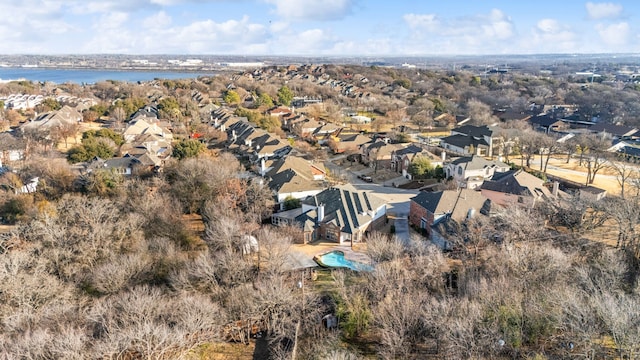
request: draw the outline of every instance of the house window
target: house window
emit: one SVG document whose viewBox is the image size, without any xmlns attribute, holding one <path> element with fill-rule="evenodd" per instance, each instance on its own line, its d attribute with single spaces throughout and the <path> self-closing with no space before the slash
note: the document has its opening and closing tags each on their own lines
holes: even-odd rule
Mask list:
<svg viewBox="0 0 640 360">
<path fill-rule="evenodd" d="M 521 196 L 519 196 L 518 199 L 518 203 L 524 203 L 524 198 Z"/>
<path fill-rule="evenodd" d="M 326 236 L 328 240 L 335 241 L 337 240 L 335 233 L 332 231 L 327 231 Z"/>
<path fill-rule="evenodd" d="M 458 167 L 458 175 L 462 176 L 461 175 L 463 174 L 463 170 L 462 167 Z"/>
<path fill-rule="evenodd" d="M 425 219 L 423 218 L 421 218 L 420 223 L 420 227 L 421 229 L 425 229 L 427 227 L 427 223 Z"/>
</svg>

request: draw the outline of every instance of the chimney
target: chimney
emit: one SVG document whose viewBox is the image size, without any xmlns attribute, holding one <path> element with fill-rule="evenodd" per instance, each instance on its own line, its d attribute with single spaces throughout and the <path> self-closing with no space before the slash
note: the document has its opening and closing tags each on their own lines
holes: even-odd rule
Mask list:
<svg viewBox="0 0 640 360">
<path fill-rule="evenodd" d="M 558 196 L 559 188 L 559 182 L 554 180 L 552 190 L 552 195 L 557 197 Z"/>
<path fill-rule="evenodd" d="M 317 222 L 318 224 L 321 223 L 324 217 L 324 204 L 320 204 L 317 208 L 316 210 L 317 214 Z"/>
<path fill-rule="evenodd" d="M 446 159 L 446 153 L 447 152 L 443 151 L 441 153 L 442 162 L 444 163 Z"/>
<path fill-rule="evenodd" d="M 263 178 L 264 177 L 266 173 L 266 169 L 265 160 L 264 158 L 261 158 L 260 169 L 260 174 Z"/>
</svg>

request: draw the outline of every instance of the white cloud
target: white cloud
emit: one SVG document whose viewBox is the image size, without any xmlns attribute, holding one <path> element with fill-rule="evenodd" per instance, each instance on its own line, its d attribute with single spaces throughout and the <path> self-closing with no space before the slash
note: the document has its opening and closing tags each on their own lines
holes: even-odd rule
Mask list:
<svg viewBox="0 0 640 360">
<path fill-rule="evenodd" d="M 169 27 L 173 19 L 164 11 L 160 11 L 148 17 L 143 20 L 143 26 L 147 28 L 154 29 L 163 29 Z"/>
<path fill-rule="evenodd" d="M 532 29 L 531 36 L 522 38 L 520 46 L 523 52 L 528 53 L 536 52 L 553 53 L 573 52 L 579 50 L 577 44 L 577 37 L 570 27 L 563 23 L 555 19 L 546 18 L 538 21 L 535 27 Z"/>
<path fill-rule="evenodd" d="M 407 14 L 402 17 L 411 32 L 405 44 L 399 45 L 399 51 L 411 54 L 431 53 L 446 54 L 478 54 L 495 53 L 499 48 L 503 48 L 506 41 L 512 39 L 515 35 L 515 28 L 512 19 L 499 9 L 493 9 L 489 13 L 448 19 L 440 18 L 433 14 Z"/>
<path fill-rule="evenodd" d="M 623 9 L 622 5 L 614 3 L 609 2 L 603 3 L 599 3 L 587 2 L 586 5 L 587 13 L 591 19 L 617 18 L 621 15 Z"/>
<path fill-rule="evenodd" d="M 404 14 L 403 19 L 408 26 L 412 29 L 423 30 L 432 32 L 436 31 L 440 24 L 440 22 L 435 14 Z"/>
<path fill-rule="evenodd" d="M 318 21 L 335 20 L 341 19 L 352 13 L 355 4 L 355 0 L 262 0 L 275 6 L 275 13 L 282 18 L 294 20 L 314 20 Z"/>
<path fill-rule="evenodd" d="M 609 47 L 613 46 L 615 47 L 625 45 L 628 43 L 630 32 L 630 28 L 629 24 L 624 22 L 613 24 L 607 25 L 599 24 L 595 27 L 602 40 Z"/>
</svg>

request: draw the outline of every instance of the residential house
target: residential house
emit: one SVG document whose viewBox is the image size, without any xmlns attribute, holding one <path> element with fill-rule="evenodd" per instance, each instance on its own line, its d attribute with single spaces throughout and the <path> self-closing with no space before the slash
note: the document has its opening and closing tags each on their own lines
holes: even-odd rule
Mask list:
<svg viewBox="0 0 640 360">
<path fill-rule="evenodd" d="M 91 172 L 101 170 L 108 170 L 122 175 L 129 176 L 133 174 L 135 168 L 141 165 L 141 162 L 133 156 L 129 155 L 124 155 L 126 156 L 108 159 L 103 159 L 96 157 L 89 163 L 86 169 L 87 172 Z"/>
<path fill-rule="evenodd" d="M 296 223 L 303 229 L 303 242 L 305 243 L 317 240 L 325 240 L 342 244 L 346 242 L 361 242 L 369 232 L 380 229 L 387 222 L 386 209 L 386 203 L 381 199 L 364 191 L 357 191 L 348 185 L 344 187 L 332 187 L 306 199 L 302 203 L 301 214 L 295 218 Z"/>
<path fill-rule="evenodd" d="M 355 152 L 359 150 L 362 145 L 369 143 L 373 140 L 369 137 L 365 136 L 361 134 L 352 134 L 348 135 L 340 135 L 333 138 L 333 143 L 331 147 L 334 153 L 337 154 L 347 152 Z"/>
<path fill-rule="evenodd" d="M 395 151 L 405 148 L 407 144 L 392 144 L 380 139 L 374 142 L 365 144 L 361 146 L 361 160 L 364 164 L 368 165 L 376 170 L 383 169 L 391 169 L 392 155 Z"/>
<path fill-rule="evenodd" d="M 7 96 L 0 96 L 0 101 L 3 101 L 6 109 L 23 110 L 34 108 L 45 100 L 43 95 L 17 94 L 12 94 Z"/>
<path fill-rule="evenodd" d="M 260 171 L 261 175 L 265 177 L 268 187 L 274 192 L 276 201 L 280 206 L 280 210 L 284 209 L 284 203 L 287 198 L 304 199 L 317 194 L 326 188 L 325 183 L 326 172 L 323 165 L 319 164 L 315 164 L 297 156 L 288 156 L 284 158 L 270 161 L 261 160 L 261 167 Z"/>
<path fill-rule="evenodd" d="M 11 132 L 0 133 L 0 167 L 9 163 L 21 160 L 24 158 L 26 150 L 26 142 L 19 139 L 15 137 Z"/>
<path fill-rule="evenodd" d="M 640 133 L 638 127 L 633 127 L 621 125 L 600 123 L 598 123 L 588 128 L 591 133 L 597 134 L 603 137 L 615 139 L 635 139 L 640 137 Z"/>
<path fill-rule="evenodd" d="M 399 149 L 393 151 L 391 157 L 391 162 L 390 166 L 391 170 L 401 174 L 406 178 L 409 173 L 409 167 L 411 162 L 415 156 L 423 152 L 423 148 L 419 146 L 411 144 L 409 146 Z"/>
<path fill-rule="evenodd" d="M 20 127 L 24 130 L 31 129 L 38 129 L 47 130 L 66 125 L 73 125 L 77 124 L 83 120 L 82 115 L 72 107 L 65 105 L 60 110 L 48 112 L 40 115 Z"/>
<path fill-rule="evenodd" d="M 427 151 L 422 151 L 424 152 L 414 154 L 412 153 L 406 153 L 399 159 L 397 172 L 403 173 L 401 174 L 408 179 L 412 179 L 412 175 L 410 173 L 410 169 L 412 164 L 417 161 L 421 161 L 422 159 L 426 159 L 431 165 L 434 168 L 443 166 L 443 158 L 435 155 Z"/>
<path fill-rule="evenodd" d="M 157 105 L 153 104 L 149 104 L 151 105 L 146 105 L 139 109 L 134 113 L 130 116 L 130 118 L 129 122 L 135 120 L 139 118 L 143 118 L 156 120 L 159 118 L 158 114 L 159 114 Z"/>
<path fill-rule="evenodd" d="M 554 132 L 558 132 L 565 131 L 569 129 L 569 125 L 562 121 L 547 114 L 543 114 L 532 117 L 528 120 L 534 129 L 535 130 L 542 131 L 546 133 Z"/>
<path fill-rule="evenodd" d="M 489 156 L 493 154 L 493 131 L 487 126 L 462 125 L 464 126 L 455 128 L 451 130 L 451 135 L 441 139 L 441 147 L 452 152 L 464 155 L 478 155 Z"/>
<path fill-rule="evenodd" d="M 306 118 L 301 121 L 290 124 L 293 133 L 303 138 L 311 138 L 318 128 L 322 128 L 323 124 L 315 120 Z"/>
<path fill-rule="evenodd" d="M 307 118 L 302 114 L 297 114 L 297 115 L 292 113 L 292 114 L 285 115 L 281 117 L 282 121 L 282 128 L 287 131 L 292 132 L 293 130 L 296 126 L 295 124 L 299 123 L 305 120 Z"/>
<path fill-rule="evenodd" d="M 157 136 L 169 142 L 173 141 L 173 135 L 170 130 L 165 127 L 160 126 L 157 121 L 147 117 L 139 117 L 134 120 L 130 121 L 128 125 L 123 134 L 124 138 L 126 142 L 131 142 L 141 135 L 148 134 L 152 134 Z"/>
<path fill-rule="evenodd" d="M 331 123 L 324 123 L 313 132 L 312 136 L 314 140 L 315 140 L 320 144 L 326 144 L 333 136 L 337 136 L 342 131 L 342 127 L 336 125 Z"/>
<path fill-rule="evenodd" d="M 525 121 L 531 118 L 531 114 L 527 113 L 523 111 L 517 111 L 513 109 L 510 108 L 506 109 L 502 109 L 494 111 L 493 115 L 497 117 L 502 122 L 521 121 Z"/>
<path fill-rule="evenodd" d="M 479 192 L 474 190 L 464 188 L 456 190 L 448 190 L 433 192 L 422 191 L 410 200 L 409 223 L 416 228 L 421 229 L 431 238 L 435 226 L 441 222 L 449 219 L 454 220 L 460 223 L 481 213 L 482 209 L 489 206 L 488 199 Z"/>
<path fill-rule="evenodd" d="M 267 114 L 271 116 L 278 117 L 286 115 L 292 113 L 292 110 L 286 107 L 280 106 L 267 110 Z"/>
<path fill-rule="evenodd" d="M 454 160 L 448 163 L 444 166 L 444 171 L 447 178 L 452 177 L 457 183 L 459 187 L 473 189 L 478 189 L 486 179 L 490 179 L 496 173 L 510 171 L 510 166 L 500 161 L 494 160 L 487 160 L 480 156 L 475 155 L 470 157 L 462 157 Z"/>
<path fill-rule="evenodd" d="M 283 141 L 273 135 L 262 129 L 256 128 L 255 125 L 245 119 L 234 122 L 227 130 L 227 147 L 231 150 L 252 159 L 267 159 L 283 157 L 290 152 L 292 148 L 289 143 Z"/>
<path fill-rule="evenodd" d="M 544 201 L 551 201 L 556 197 L 548 188 L 544 186 L 544 180 L 536 177 L 522 170 L 512 170 L 505 172 L 496 172 L 493 177 L 489 180 L 484 181 L 480 188 L 482 195 L 491 200 L 494 204 L 502 206 L 517 205 L 528 207 L 533 207 L 537 203 Z"/>
</svg>

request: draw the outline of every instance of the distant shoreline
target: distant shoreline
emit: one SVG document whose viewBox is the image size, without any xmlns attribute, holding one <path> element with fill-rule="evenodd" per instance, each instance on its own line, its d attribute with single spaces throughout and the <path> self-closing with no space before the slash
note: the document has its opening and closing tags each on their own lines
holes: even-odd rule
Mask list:
<svg viewBox="0 0 640 360">
<path fill-rule="evenodd" d="M 191 79 L 202 76 L 217 76 L 222 71 L 216 70 L 179 69 L 159 68 L 161 69 L 116 68 L 112 69 L 100 67 L 77 67 L 73 68 L 69 67 L 17 67 L 0 67 L 0 82 L 5 83 L 13 81 L 51 82 L 57 84 L 67 83 L 67 82 L 79 84 L 93 84 L 98 82 L 107 81 L 141 82 L 152 81 L 158 79 L 166 80 L 177 79 Z"/>
</svg>

